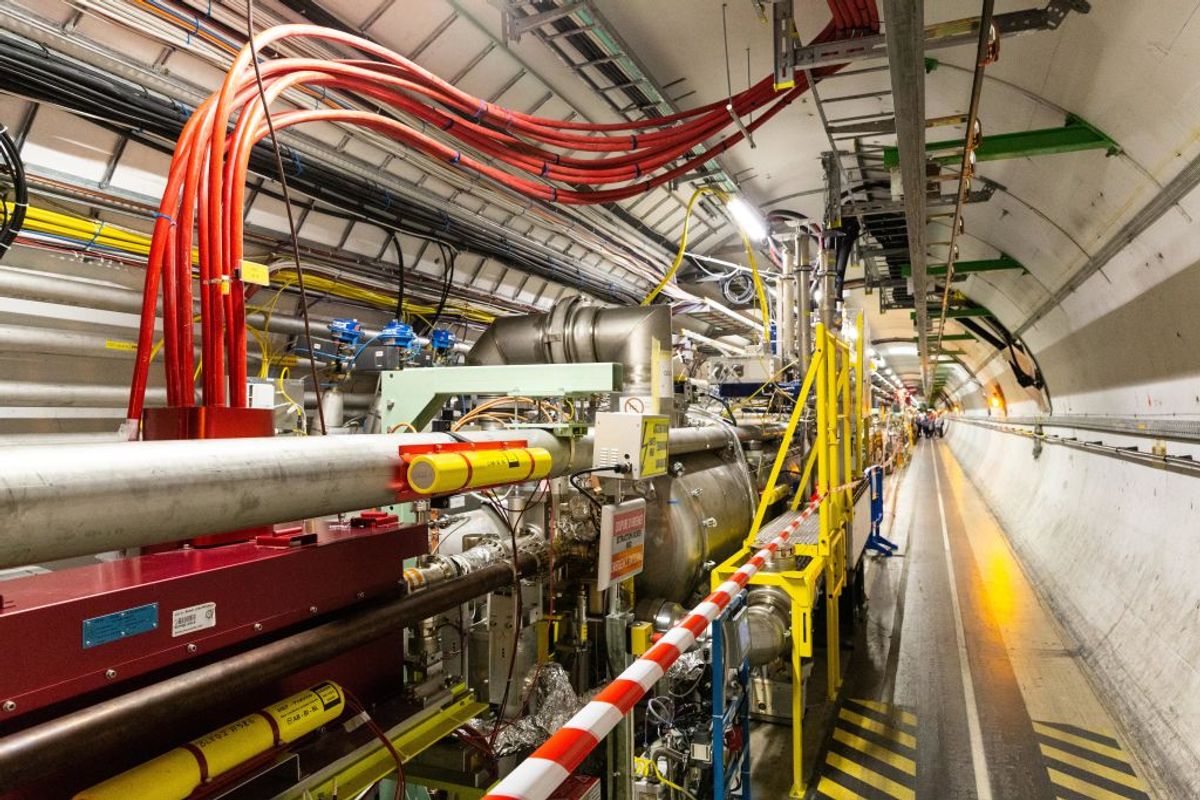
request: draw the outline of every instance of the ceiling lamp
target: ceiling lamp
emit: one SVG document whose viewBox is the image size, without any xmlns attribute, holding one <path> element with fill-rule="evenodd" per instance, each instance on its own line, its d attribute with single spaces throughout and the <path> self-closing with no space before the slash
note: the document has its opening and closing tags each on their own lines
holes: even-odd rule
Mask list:
<svg viewBox="0 0 1200 800">
<path fill-rule="evenodd" d="M 754 242 L 761 242 L 765 240 L 768 234 L 767 226 L 761 214 L 741 196 L 733 196 L 727 203 L 727 208 L 741 232 Z"/>
</svg>

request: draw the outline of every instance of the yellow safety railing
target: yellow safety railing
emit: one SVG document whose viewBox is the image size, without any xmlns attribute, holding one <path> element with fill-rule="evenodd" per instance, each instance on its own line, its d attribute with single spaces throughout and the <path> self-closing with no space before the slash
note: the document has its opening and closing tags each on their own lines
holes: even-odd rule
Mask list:
<svg viewBox="0 0 1200 800">
<path fill-rule="evenodd" d="M 839 599 L 847 580 L 846 540 L 853 511 L 853 492 L 865 469 L 866 428 L 869 417 L 869 399 L 866 395 L 865 327 L 861 313 L 856 322 L 857 339 L 848 343 L 819 323 L 815 328 L 813 355 L 760 499 L 749 534 L 742 548 L 713 570 L 711 580 L 714 588 L 729 578 L 751 554 L 769 507 L 780 496 L 776 485 L 811 394 L 815 393 L 815 435 L 791 508 L 795 512 L 802 504 L 810 476 L 816 471 L 816 495 L 820 497 L 818 542 L 814 545 L 799 543 L 791 547 L 798 560 L 795 568 L 776 571 L 760 571 L 750 579 L 750 584 L 775 586 L 784 590 L 791 599 L 792 726 L 793 781 L 790 796 L 797 798 L 806 795 L 803 777 L 802 688 L 802 659 L 813 655 L 812 616 L 823 584 L 826 616 L 827 693 L 834 700 L 841 686 Z"/>
</svg>

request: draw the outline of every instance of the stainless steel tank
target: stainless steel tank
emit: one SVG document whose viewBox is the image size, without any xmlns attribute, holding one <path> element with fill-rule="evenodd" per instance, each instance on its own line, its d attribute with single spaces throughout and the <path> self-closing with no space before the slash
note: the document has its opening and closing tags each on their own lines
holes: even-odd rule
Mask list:
<svg viewBox="0 0 1200 800">
<path fill-rule="evenodd" d="M 680 474 L 655 478 L 641 494 L 647 499 L 647 528 L 644 572 L 636 579 L 635 588 L 639 598 L 657 598 L 687 604 L 694 592 L 706 590 L 707 564 L 719 563 L 736 551 L 747 534 L 753 515 L 755 500 L 740 447 L 736 446 L 722 450 L 689 454 L 672 461 L 672 470 Z"/>
</svg>

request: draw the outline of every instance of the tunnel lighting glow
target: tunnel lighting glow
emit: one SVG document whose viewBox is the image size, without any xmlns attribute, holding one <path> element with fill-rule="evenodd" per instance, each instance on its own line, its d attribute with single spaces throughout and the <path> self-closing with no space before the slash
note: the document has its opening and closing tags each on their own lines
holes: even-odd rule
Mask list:
<svg viewBox="0 0 1200 800">
<path fill-rule="evenodd" d="M 743 198 L 738 195 L 728 200 L 727 207 L 739 229 L 751 240 L 755 242 L 760 242 L 766 239 L 768 231 L 766 224 L 760 213 Z"/>
</svg>

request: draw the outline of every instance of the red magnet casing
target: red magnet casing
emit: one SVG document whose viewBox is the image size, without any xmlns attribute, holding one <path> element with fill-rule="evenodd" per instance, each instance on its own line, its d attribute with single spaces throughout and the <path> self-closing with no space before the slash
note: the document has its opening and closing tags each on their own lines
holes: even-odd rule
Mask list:
<svg viewBox="0 0 1200 800">
<path fill-rule="evenodd" d="M 220 547 L 171 550 L 0 582 L 0 721 L 168 666 L 180 664 L 304 620 L 395 591 L 404 571 L 404 560 L 428 552 L 428 532 L 424 525 L 400 527 L 393 517 L 377 513 L 354 519 L 349 530 L 332 530 L 322 525 L 314 536 L 280 528 L 276 536 Z"/>
</svg>

